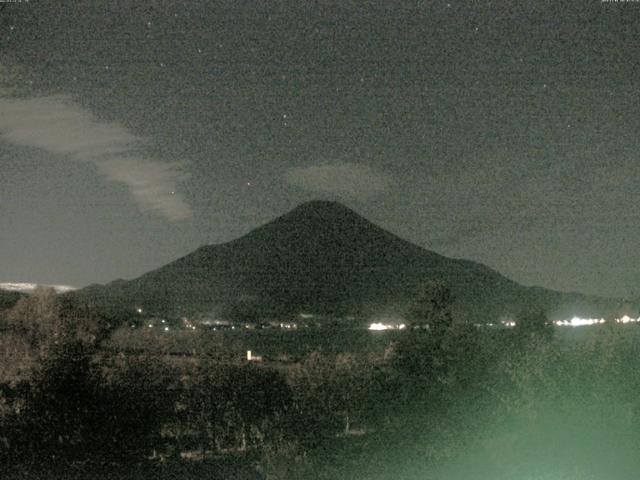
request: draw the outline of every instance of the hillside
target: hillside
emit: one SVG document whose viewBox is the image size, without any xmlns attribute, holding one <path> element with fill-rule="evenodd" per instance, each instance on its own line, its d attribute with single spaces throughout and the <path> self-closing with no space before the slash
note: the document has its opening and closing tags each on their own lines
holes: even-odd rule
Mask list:
<svg viewBox="0 0 640 480">
<path fill-rule="evenodd" d="M 441 280 L 450 286 L 456 298 L 455 309 L 458 317 L 473 321 L 491 319 L 513 314 L 526 306 L 539 305 L 551 313 L 560 309 L 582 314 L 602 312 L 615 306 L 615 301 L 519 285 L 486 266 L 471 261 L 448 258 L 410 243 L 375 225 L 337 202 L 314 201 L 309 202 L 231 242 L 203 247 L 173 262 L 130 281 L 119 280 L 104 286 L 90 286 L 79 293 L 95 303 L 132 309 L 139 306 L 148 312 L 163 315 L 195 314 L 252 319 L 290 315 L 306 312 L 336 317 L 355 316 L 368 317 L 377 313 L 402 314 L 415 295 L 420 284 L 428 280 Z"/>
</svg>

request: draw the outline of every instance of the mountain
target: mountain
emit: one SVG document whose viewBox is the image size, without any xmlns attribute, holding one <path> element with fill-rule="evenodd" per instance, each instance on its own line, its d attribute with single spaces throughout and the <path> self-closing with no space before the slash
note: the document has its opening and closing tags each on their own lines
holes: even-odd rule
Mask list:
<svg viewBox="0 0 640 480">
<path fill-rule="evenodd" d="M 491 321 L 505 315 L 510 316 L 527 306 L 538 305 L 553 313 L 564 309 L 575 314 L 596 313 L 615 307 L 615 301 L 572 293 L 563 293 L 536 287 L 525 287 L 478 263 L 466 260 L 448 258 L 410 243 L 379 227 L 337 202 L 313 201 L 304 204 L 239 238 L 224 244 L 205 246 L 173 262 L 130 281 L 119 280 L 103 286 L 93 285 L 78 292 L 92 303 L 128 309 L 142 308 L 147 312 L 160 315 L 203 314 L 220 317 L 236 317 L 256 319 L 309 313 L 335 317 L 356 316 L 368 318 L 380 313 L 402 315 L 415 296 L 420 284 L 429 280 L 440 280 L 450 286 L 456 299 L 454 310 L 459 317 L 471 321 Z"/>
</svg>

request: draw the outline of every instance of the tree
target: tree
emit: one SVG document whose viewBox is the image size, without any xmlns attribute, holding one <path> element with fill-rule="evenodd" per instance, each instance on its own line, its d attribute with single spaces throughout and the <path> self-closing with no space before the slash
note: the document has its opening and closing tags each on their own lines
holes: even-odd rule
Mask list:
<svg viewBox="0 0 640 480">
<path fill-rule="evenodd" d="M 196 371 L 184 390 L 181 402 L 185 421 L 197 434 L 198 446 L 203 453 L 214 444 L 216 449 L 235 448 L 245 450 L 252 444 L 260 444 L 272 429 L 272 423 L 287 410 L 291 401 L 291 393 L 284 377 L 278 371 L 247 365 L 221 365 L 217 363 L 205 364 Z"/>
<path fill-rule="evenodd" d="M 225 416 L 229 426 L 240 433 L 241 450 L 246 449 L 248 441 L 255 440 L 262 441 L 268 429 L 270 421 L 287 410 L 291 399 L 290 390 L 284 377 L 278 371 L 247 365 L 237 367 L 231 367 L 227 370 L 221 392 L 225 398 L 226 408 Z"/>
<path fill-rule="evenodd" d="M 31 295 L 21 298 L 11 310 L 7 313 L 6 320 L 7 327 L 27 339 L 31 345 L 35 347 L 45 339 L 52 339 L 59 334 L 60 327 L 58 306 L 55 291 L 51 288 L 38 287 Z"/>
<path fill-rule="evenodd" d="M 328 355 L 324 355 L 318 351 L 313 351 L 297 364 L 288 372 L 294 395 L 295 415 L 291 422 L 291 432 L 298 442 L 306 446 L 315 446 L 328 438 L 333 438 L 337 432 L 341 430 L 343 426 L 341 413 L 337 408 L 338 403 L 335 390 L 331 384 L 331 378 L 335 371 L 335 363 Z"/>
<path fill-rule="evenodd" d="M 426 387 L 434 382 L 445 383 L 449 381 L 452 365 L 464 360 L 465 356 L 460 354 L 459 349 L 474 345 L 469 340 L 469 330 L 459 325 L 455 327 L 451 309 L 454 298 L 450 288 L 441 281 L 430 281 L 421 285 L 417 296 L 406 315 L 412 332 L 404 337 L 395 345 L 392 363 L 398 371 L 409 378 L 410 389 Z M 421 335 L 415 333 L 427 331 L 429 335 Z"/>
<path fill-rule="evenodd" d="M 336 355 L 326 355 L 314 350 L 288 374 L 294 391 L 297 417 L 295 421 L 295 433 L 302 442 L 309 445 L 323 439 L 332 438 L 339 432 L 344 435 L 353 434 L 353 424 L 365 423 L 375 405 L 375 401 L 379 396 L 383 379 L 378 369 L 382 359 L 349 353 L 340 353 Z"/>
<path fill-rule="evenodd" d="M 38 287 L 31 295 L 21 298 L 17 303 L 6 315 L 6 324 L 9 329 L 26 339 L 34 348 L 39 349 L 41 354 L 45 354 L 51 350 L 69 343 L 80 342 L 88 346 L 93 346 L 106 335 L 106 329 L 100 316 L 94 310 L 72 298 L 57 295 L 53 288 Z"/>
<path fill-rule="evenodd" d="M 167 361 L 160 360 L 149 355 L 138 357 L 119 357 L 112 360 L 109 364 L 103 363 L 101 369 L 96 369 L 92 372 L 93 388 L 93 401 L 85 424 L 88 428 L 85 442 L 91 453 L 103 452 L 107 456 L 122 458 L 147 454 L 162 444 L 161 431 L 164 424 L 175 415 L 176 402 L 178 393 L 176 386 L 177 370 Z"/>
<path fill-rule="evenodd" d="M 451 306 L 453 302 L 453 296 L 451 290 L 443 283 L 439 281 L 430 281 L 421 285 L 417 296 L 410 308 L 407 316 L 409 321 L 410 326 L 414 329 L 428 329 L 434 337 L 441 338 L 451 326 L 453 322 L 451 310 Z"/>
<path fill-rule="evenodd" d="M 78 450 L 87 434 L 86 421 L 95 402 L 93 391 L 90 358 L 92 352 L 79 342 L 74 342 L 55 347 L 55 354 L 44 356 L 29 383 L 24 405 L 20 413 L 21 421 L 21 441 L 26 443 L 19 449 L 59 456 L 73 456 L 79 454 Z"/>
<path fill-rule="evenodd" d="M 548 318 L 545 312 L 539 307 L 531 307 L 521 312 L 516 316 L 515 323 L 514 332 L 519 340 L 530 340 L 535 339 L 544 340 L 548 340 L 553 337 L 554 329 L 553 324 Z"/>
<path fill-rule="evenodd" d="M 101 423 L 92 422 L 95 410 L 103 397 L 98 390 L 98 376 L 92 361 L 96 352 L 100 328 L 99 317 L 89 308 L 78 304 L 76 300 L 57 295 L 53 289 L 37 288 L 33 294 L 22 298 L 6 315 L 6 330 L 0 340 L 0 352 L 11 356 L 11 368 L 0 368 L 0 387 L 3 391 L 0 401 L 3 405 L 4 440 L 11 448 L 24 454 L 39 452 L 43 454 L 49 453 L 53 456 L 77 456 L 82 448 L 97 435 L 97 427 Z M 108 424 L 105 428 L 111 431 L 114 424 Z"/>
</svg>

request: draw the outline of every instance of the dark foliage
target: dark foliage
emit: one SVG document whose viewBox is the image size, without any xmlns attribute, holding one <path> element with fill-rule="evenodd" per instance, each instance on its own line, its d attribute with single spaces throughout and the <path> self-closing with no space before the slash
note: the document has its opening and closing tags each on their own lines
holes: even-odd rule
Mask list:
<svg viewBox="0 0 640 480">
<path fill-rule="evenodd" d="M 515 323 L 514 334 L 520 343 L 538 339 L 549 340 L 553 337 L 554 331 L 554 327 L 544 310 L 538 307 L 532 307 L 532 308 L 524 310 L 516 317 Z"/>
</svg>

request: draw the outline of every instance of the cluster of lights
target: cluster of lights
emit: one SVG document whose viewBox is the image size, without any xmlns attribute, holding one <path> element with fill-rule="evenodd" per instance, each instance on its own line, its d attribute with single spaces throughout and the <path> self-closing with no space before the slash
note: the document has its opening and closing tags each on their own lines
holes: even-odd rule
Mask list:
<svg viewBox="0 0 640 480">
<path fill-rule="evenodd" d="M 297 324 L 293 323 L 280 323 L 279 326 L 282 329 L 297 329 Z"/>
<path fill-rule="evenodd" d="M 583 318 L 575 316 L 571 319 L 559 320 L 554 321 L 553 324 L 559 327 L 575 327 L 599 325 L 607 322 L 604 318 Z M 636 323 L 640 322 L 640 317 L 636 318 L 630 317 L 627 315 L 615 319 L 614 322 L 620 324 Z M 515 327 L 515 321 L 502 321 L 502 325 L 506 327 Z"/>
<path fill-rule="evenodd" d="M 626 315 L 623 316 L 623 317 L 616 319 L 616 323 L 620 323 L 624 324 L 629 323 L 635 323 L 640 322 L 640 317 L 636 318 L 632 318 Z"/>
<path fill-rule="evenodd" d="M 385 330 L 396 329 L 401 330 L 406 328 L 406 324 L 392 324 L 374 323 L 370 324 L 370 325 L 368 329 L 374 331 L 381 331 Z"/>
<path fill-rule="evenodd" d="M 589 326 L 603 324 L 607 321 L 603 318 L 588 318 L 574 317 L 567 320 L 557 320 L 552 323 L 559 327 L 574 327 Z M 401 330 L 406 328 L 406 324 L 395 324 L 371 323 L 368 329 L 372 331 L 397 330 Z M 625 315 L 613 321 L 618 324 L 640 323 L 640 317 L 635 318 Z M 516 326 L 516 322 L 512 320 L 504 320 L 499 323 L 504 327 L 511 328 Z M 490 323 L 488 324 L 475 324 L 476 327 L 494 327 L 496 324 Z"/>
<path fill-rule="evenodd" d="M 573 327 L 584 326 L 589 326 L 594 325 L 603 324 L 607 321 L 603 318 L 586 318 L 574 317 L 569 320 L 559 320 L 554 322 L 555 325 L 560 326 L 569 326 Z M 640 322 L 640 317 L 636 318 L 630 317 L 627 315 L 615 319 L 614 322 L 620 324 L 636 323 Z"/>
<path fill-rule="evenodd" d="M 586 318 L 574 317 L 569 320 L 558 320 L 553 323 L 557 326 L 568 326 L 573 327 L 588 326 L 606 323 L 605 322 L 604 318 Z"/>
</svg>

